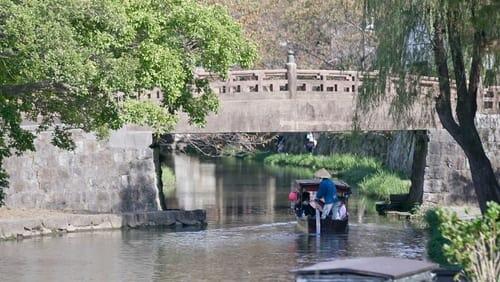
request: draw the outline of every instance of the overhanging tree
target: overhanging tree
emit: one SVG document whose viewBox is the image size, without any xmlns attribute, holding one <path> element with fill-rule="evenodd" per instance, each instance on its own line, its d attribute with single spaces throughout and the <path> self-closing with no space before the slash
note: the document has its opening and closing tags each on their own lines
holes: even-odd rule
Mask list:
<svg viewBox="0 0 500 282">
<path fill-rule="evenodd" d="M 255 47 L 244 38 L 240 27 L 220 6 L 205 6 L 190 0 L 124 0 L 0 0 L 0 202 L 2 188 L 7 185 L 5 170 L 1 167 L 2 161 L 13 153 L 19 154 L 27 150 L 34 150 L 35 133 L 23 129 L 22 122 L 29 119 L 38 121 L 37 132 L 54 127 L 53 144 L 65 148 L 72 148 L 71 135 L 68 130 L 74 128 L 100 132 L 104 129 L 117 129 L 127 122 L 151 125 L 159 133 L 167 131 L 175 124 L 179 111 L 187 112 L 194 123 L 203 123 L 206 114 L 217 109 L 218 103 L 215 95 L 209 90 L 207 81 L 196 78 L 194 71 L 198 66 L 224 77 L 230 67 L 237 64 L 247 68 L 254 60 L 256 55 Z M 157 86 L 164 94 L 163 104 L 159 105 L 136 101 L 137 94 Z M 192 95 L 193 90 L 200 90 L 201 95 Z M 117 100 L 117 94 L 123 95 Z"/>
<path fill-rule="evenodd" d="M 397 102 L 402 105 L 410 103 L 417 95 L 418 85 L 407 85 L 407 81 L 420 75 L 436 75 L 439 79 L 439 91 L 435 98 L 435 107 L 441 123 L 463 150 L 469 162 L 474 186 L 481 210 L 485 211 L 487 201 L 500 202 L 500 188 L 490 161 L 486 155 L 475 124 L 475 118 L 477 110 L 477 96 L 482 77 L 487 77 L 487 83 L 497 83 L 500 58 L 500 5 L 498 1 L 482 0 L 461 1 L 457 0 L 425 0 L 419 1 L 405 0 L 383 1 L 365 0 L 367 16 L 374 18 L 374 30 L 378 47 L 373 69 L 379 71 L 377 79 L 371 81 L 362 94 L 362 101 L 369 101 L 385 93 L 386 81 L 391 75 L 399 78 Z M 453 110 L 451 95 L 452 84 L 456 84 L 456 106 Z"/>
</svg>

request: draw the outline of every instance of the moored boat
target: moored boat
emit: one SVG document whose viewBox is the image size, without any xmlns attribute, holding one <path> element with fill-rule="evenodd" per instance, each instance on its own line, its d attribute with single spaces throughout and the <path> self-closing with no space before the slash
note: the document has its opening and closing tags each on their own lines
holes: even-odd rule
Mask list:
<svg viewBox="0 0 500 282">
<path fill-rule="evenodd" d="M 297 180 L 293 182 L 291 194 L 296 193 L 290 200 L 292 201 L 292 208 L 297 218 L 297 229 L 306 233 L 317 233 L 316 224 L 316 209 L 322 210 L 322 204 L 312 200 L 314 199 L 318 190 L 321 179 L 306 179 L 304 180 Z M 343 218 L 333 219 L 331 215 L 324 219 L 320 219 L 320 233 L 344 233 L 348 231 L 348 211 Z M 337 191 L 337 198 L 345 204 L 346 210 L 349 196 L 351 193 L 351 189 L 349 185 L 342 180 L 332 179 Z"/>
</svg>

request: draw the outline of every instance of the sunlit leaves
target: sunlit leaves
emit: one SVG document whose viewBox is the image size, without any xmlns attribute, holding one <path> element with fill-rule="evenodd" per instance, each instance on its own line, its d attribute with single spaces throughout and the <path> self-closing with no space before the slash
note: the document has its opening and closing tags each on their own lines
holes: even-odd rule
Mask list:
<svg viewBox="0 0 500 282">
<path fill-rule="evenodd" d="M 163 107 L 154 103 L 149 101 L 127 100 L 123 105 L 123 113 L 121 117 L 123 123 L 136 124 L 136 125 L 147 126 L 151 127 L 156 134 L 163 134 L 173 129 L 173 127 L 177 121 L 177 117 L 175 115 L 171 114 Z"/>
<path fill-rule="evenodd" d="M 117 129 L 125 123 L 131 122 L 151 126 L 158 134 L 171 130 L 180 111 L 187 112 L 195 123 L 202 124 L 207 112 L 217 110 L 217 99 L 205 84 L 202 94 L 193 95 L 190 90 L 202 84 L 193 74 L 195 68 L 200 67 L 222 76 L 226 75 L 230 67 L 238 65 L 248 67 L 256 58 L 256 47 L 244 38 L 240 27 L 223 8 L 203 6 L 194 1 L 160 0 L 28 0 L 22 1 L 0 0 L 0 151 L 4 149 L 8 152 L 0 156 L 0 161 L 10 154 L 10 148 L 21 152 L 33 148 L 33 135 L 19 127 L 23 118 L 41 121 L 39 129 L 47 129 L 56 122 L 64 124 L 55 131 L 53 144 L 66 148 L 71 147 L 69 128 L 81 128 L 87 131 L 105 132 L 109 129 Z M 160 106 L 136 101 L 138 94 L 155 87 L 160 88 L 164 98 Z"/>
</svg>

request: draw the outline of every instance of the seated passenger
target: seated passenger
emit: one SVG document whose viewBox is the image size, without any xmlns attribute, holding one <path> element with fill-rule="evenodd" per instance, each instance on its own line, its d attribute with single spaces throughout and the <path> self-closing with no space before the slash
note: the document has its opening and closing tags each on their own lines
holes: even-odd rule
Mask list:
<svg viewBox="0 0 500 282">
<path fill-rule="evenodd" d="M 342 200 L 339 207 L 338 212 L 336 219 L 339 220 L 344 220 L 346 219 L 348 215 L 346 207 L 345 202 L 346 201 Z"/>
<path fill-rule="evenodd" d="M 315 214 L 315 210 L 310 204 L 310 193 L 306 191 L 305 190 L 302 194 L 302 205 L 303 211 L 305 216 L 314 216 Z"/>
</svg>

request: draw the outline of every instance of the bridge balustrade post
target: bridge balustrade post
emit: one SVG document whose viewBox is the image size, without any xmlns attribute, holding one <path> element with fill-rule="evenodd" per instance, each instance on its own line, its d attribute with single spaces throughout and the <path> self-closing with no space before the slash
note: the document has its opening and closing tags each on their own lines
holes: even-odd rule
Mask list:
<svg viewBox="0 0 500 282">
<path fill-rule="evenodd" d="M 484 109 L 483 110 L 484 104 L 484 95 L 486 94 L 487 88 L 488 87 L 483 87 L 482 83 L 480 82 L 478 86 L 476 100 L 477 109 L 476 109 L 478 113 L 482 113 Z"/>
<path fill-rule="evenodd" d="M 295 62 L 294 53 L 292 50 L 288 51 L 288 58 L 286 66 L 287 70 L 288 90 L 290 98 L 292 98 L 296 96 L 297 90 L 297 67 Z"/>
</svg>

